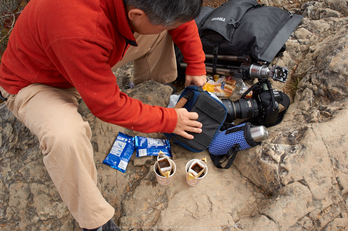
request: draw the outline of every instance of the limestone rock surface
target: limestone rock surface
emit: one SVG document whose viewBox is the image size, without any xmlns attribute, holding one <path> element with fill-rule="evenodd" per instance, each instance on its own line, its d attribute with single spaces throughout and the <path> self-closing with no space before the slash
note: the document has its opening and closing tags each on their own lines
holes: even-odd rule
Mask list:
<svg viewBox="0 0 348 231">
<path fill-rule="evenodd" d="M 138 135 L 156 138 L 164 138 L 164 134 L 147 134 L 139 133 L 110 124 L 105 123 L 94 117 L 82 101 L 80 112 L 89 123 L 93 131 L 92 143 L 95 151 L 95 160 L 98 171 L 98 186 L 106 199 L 116 210 L 114 220 L 124 230 L 161 230 L 182 231 L 191 230 L 258 231 L 348 230 L 348 128 L 347 124 L 348 112 L 348 3 L 344 0 L 298 1 L 264 0 L 263 4 L 280 7 L 284 6 L 292 12 L 304 15 L 304 19 L 288 40 L 283 56 L 275 59 L 273 64 L 288 67 L 290 74 L 287 83 L 273 82 L 276 88 L 289 94 L 292 102 L 282 122 L 278 125 L 268 129 L 270 136 L 258 146 L 239 152 L 231 168 L 226 170 L 216 168 L 210 160 L 208 152 L 194 153 L 172 143 L 173 159 L 178 169 L 171 184 L 165 187 L 156 182 L 153 166 L 155 158 L 136 158 L 134 154 L 124 174 L 102 163 L 109 152 L 118 133 L 122 132 L 133 136 Z M 0 229 L 5 231 L 22 230 L 81 230 L 61 200 L 43 165 L 41 152 L 36 138 L 1 104 L 0 112 Z M 167 106 L 172 88 L 150 81 L 131 88 L 132 64 L 116 71 L 117 80 L 122 90 L 131 96 L 152 105 Z M 198 186 L 192 187 L 185 182 L 185 165 L 191 158 L 208 158 L 208 174 Z"/>
</svg>

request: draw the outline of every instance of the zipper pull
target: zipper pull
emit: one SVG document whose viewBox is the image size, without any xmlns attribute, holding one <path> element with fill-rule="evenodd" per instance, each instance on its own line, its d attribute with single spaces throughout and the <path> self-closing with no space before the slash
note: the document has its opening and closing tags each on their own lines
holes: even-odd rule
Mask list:
<svg viewBox="0 0 348 231">
<path fill-rule="evenodd" d="M 290 11 L 283 6 L 283 8 L 286 12 L 287 10 L 287 12 L 291 18 L 293 15 Z"/>
</svg>

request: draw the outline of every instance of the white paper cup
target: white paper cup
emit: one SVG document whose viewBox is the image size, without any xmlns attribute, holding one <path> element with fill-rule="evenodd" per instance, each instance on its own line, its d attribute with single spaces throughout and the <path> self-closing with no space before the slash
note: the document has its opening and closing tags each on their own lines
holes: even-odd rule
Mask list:
<svg viewBox="0 0 348 231">
<path fill-rule="evenodd" d="M 197 159 L 193 159 L 188 162 L 187 163 L 185 167 L 186 175 L 186 182 L 191 186 L 195 186 L 199 184 L 208 173 L 208 168 L 207 164 L 203 160 Z M 201 176 L 198 177 L 194 179 L 189 179 L 189 173 L 188 175 L 189 169 L 191 165 L 194 161 L 199 161 L 200 163 L 201 164 L 205 166 L 205 169 Z"/>
<path fill-rule="evenodd" d="M 158 166 L 157 161 L 155 162 L 154 166 L 154 170 L 156 177 L 157 182 L 162 185 L 166 185 L 170 184 L 172 180 L 174 175 L 176 172 L 176 165 L 174 161 L 170 159 L 169 160 L 172 165 L 172 170 L 170 175 L 167 179 L 166 177 L 159 174 Z"/>
</svg>

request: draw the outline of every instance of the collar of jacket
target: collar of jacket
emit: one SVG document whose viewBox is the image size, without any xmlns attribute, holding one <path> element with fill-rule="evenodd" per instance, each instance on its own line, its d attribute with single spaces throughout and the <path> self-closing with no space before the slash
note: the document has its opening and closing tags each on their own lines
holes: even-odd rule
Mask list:
<svg viewBox="0 0 348 231">
<path fill-rule="evenodd" d="M 133 46 L 137 46 L 133 32 L 129 26 L 125 8 L 123 1 L 124 0 L 101 0 L 101 5 L 111 22 L 114 26 L 122 35 L 126 40 L 128 44 L 132 45 Z"/>
</svg>

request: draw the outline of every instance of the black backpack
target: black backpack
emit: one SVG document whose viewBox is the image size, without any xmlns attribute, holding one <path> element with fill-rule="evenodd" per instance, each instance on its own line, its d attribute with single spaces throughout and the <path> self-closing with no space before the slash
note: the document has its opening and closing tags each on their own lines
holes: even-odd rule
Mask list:
<svg viewBox="0 0 348 231">
<path fill-rule="evenodd" d="M 203 7 L 201 13 L 195 20 L 198 27 L 203 47 L 206 54 L 221 55 L 250 55 L 254 60 L 261 61 L 265 61 L 269 63 L 275 58 L 277 54 L 285 49 L 284 45 L 291 34 L 301 21 L 304 16 L 293 14 L 286 10 L 275 7 L 271 7 L 259 4 L 256 0 L 231 0 L 214 9 L 210 7 Z"/>
<path fill-rule="evenodd" d="M 285 49 L 285 43 L 291 34 L 302 20 L 303 16 L 294 14 L 284 9 L 262 5 L 255 0 L 230 0 L 219 7 L 215 9 L 211 7 L 202 7 L 201 13 L 195 18 L 206 57 L 206 66 L 207 72 L 233 76 L 238 78 L 247 79 L 253 79 L 251 68 L 251 64 L 264 65 L 269 65 L 275 57 L 281 54 Z M 186 64 L 183 61 L 183 57 L 178 47 L 175 47 L 178 67 L 178 77 L 184 77 Z M 273 79 L 284 82 L 286 81 L 287 73 L 286 68 L 276 66 L 272 73 L 279 73 L 279 77 L 275 75 Z M 257 71 L 262 71 L 262 67 L 255 66 Z M 255 76 L 258 77 L 258 72 Z"/>
</svg>

